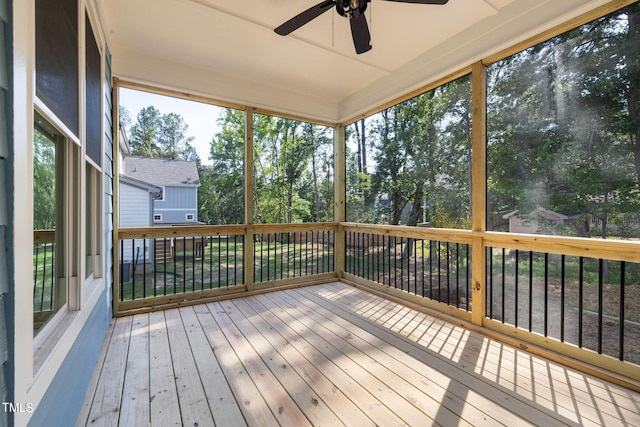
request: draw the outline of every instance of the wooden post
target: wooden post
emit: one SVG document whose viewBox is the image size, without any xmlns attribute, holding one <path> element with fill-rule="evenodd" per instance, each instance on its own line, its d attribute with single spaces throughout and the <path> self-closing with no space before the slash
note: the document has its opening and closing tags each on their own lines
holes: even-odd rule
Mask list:
<svg viewBox="0 0 640 427">
<path fill-rule="evenodd" d="M 341 124 L 337 124 L 334 129 L 334 216 L 335 220 L 339 225 L 336 231 L 334 246 L 334 258 L 335 256 L 334 267 L 338 278 L 342 278 L 344 274 L 345 246 L 345 241 L 344 232 L 341 223 L 346 222 L 346 169 L 345 146 L 345 127 Z"/>
<path fill-rule="evenodd" d="M 472 65 L 472 162 L 471 166 L 472 174 L 471 178 L 472 182 L 471 188 L 472 194 L 472 231 L 482 233 L 486 232 L 487 218 L 487 205 L 486 200 L 487 190 L 486 149 L 486 98 L 487 92 L 486 67 L 481 61 Z M 486 314 L 486 254 L 482 234 L 473 237 L 472 250 L 472 320 L 474 324 L 482 325 Z"/>
<path fill-rule="evenodd" d="M 254 154 L 253 121 L 254 109 L 248 106 L 245 112 L 245 140 L 244 169 L 244 206 L 245 216 L 244 221 L 247 227 L 244 236 L 244 272 L 245 284 L 250 292 L 255 287 L 254 274 L 255 269 L 254 250 L 254 232 L 253 228 L 254 220 Z"/>
<path fill-rule="evenodd" d="M 120 128 L 119 121 L 119 112 L 118 108 L 119 104 L 119 79 L 114 77 L 112 80 L 112 159 L 113 163 L 112 216 L 113 226 L 112 237 L 113 245 L 112 274 L 113 278 L 112 293 L 112 304 L 113 316 L 116 317 L 119 309 L 120 279 L 120 259 L 119 228 L 119 213 L 120 209 L 119 202 L 119 178 L 121 166 L 119 160 L 119 139 L 120 137 L 119 132 Z"/>
</svg>

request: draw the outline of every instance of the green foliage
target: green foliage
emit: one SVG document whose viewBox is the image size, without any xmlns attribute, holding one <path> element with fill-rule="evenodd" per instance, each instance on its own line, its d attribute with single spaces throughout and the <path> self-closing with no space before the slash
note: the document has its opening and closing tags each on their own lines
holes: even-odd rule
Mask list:
<svg viewBox="0 0 640 427">
<path fill-rule="evenodd" d="M 256 205 L 255 218 L 256 223 L 284 223 L 329 221 L 333 219 L 333 145 L 331 129 L 322 126 L 276 117 L 256 114 L 254 118 L 255 164 L 255 186 L 254 193 Z"/>
<path fill-rule="evenodd" d="M 56 177 L 55 165 L 56 157 L 55 153 L 56 149 L 54 142 L 48 138 L 37 129 L 34 132 L 34 143 L 33 147 L 34 155 L 34 230 L 54 229 L 56 221 Z"/>
<path fill-rule="evenodd" d="M 640 6 L 636 4 L 512 56 L 488 68 L 488 203 L 490 212 L 518 212 L 524 216 L 538 206 L 568 215 L 570 219 L 561 224 L 554 221 L 539 221 L 539 228 L 542 233 L 603 237 L 640 237 L 640 227 L 627 226 L 638 219 L 637 214 L 640 204 L 640 35 Z"/>
<path fill-rule="evenodd" d="M 200 171 L 201 186 L 198 193 L 199 203 L 199 220 L 209 224 L 240 224 L 244 222 L 244 113 L 238 110 L 226 109 L 217 121 L 222 130 L 214 136 L 210 143 L 210 154 L 209 158 L 212 162 L 212 166 L 201 166 Z"/>
<path fill-rule="evenodd" d="M 417 225 L 425 216 L 427 220 L 458 227 L 468 223 L 470 218 L 470 178 L 471 94 L 469 77 L 464 77 L 383 111 L 367 119 L 366 127 L 364 121 L 354 124 L 347 135 L 351 147 L 356 144 L 356 149 L 347 150 L 347 216 L 349 221 Z M 367 160 L 365 154 L 374 161 L 371 172 L 362 170 L 359 166 Z M 367 142 L 362 142 L 366 130 Z"/>
<path fill-rule="evenodd" d="M 185 160 L 201 163 L 191 143 L 195 138 L 186 136 L 188 126 L 180 115 L 173 113 L 163 114 L 153 106 L 149 106 L 142 109 L 138 114 L 136 123 L 131 126 L 129 140 L 131 147 L 132 155 L 136 156 L 154 158 L 164 158 L 176 160 Z M 128 117 L 128 113 L 124 113 L 123 117 Z"/>
</svg>

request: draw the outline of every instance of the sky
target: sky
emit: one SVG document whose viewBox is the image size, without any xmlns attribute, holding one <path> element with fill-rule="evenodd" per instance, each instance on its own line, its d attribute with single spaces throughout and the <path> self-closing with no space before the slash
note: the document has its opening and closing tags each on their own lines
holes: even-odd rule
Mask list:
<svg viewBox="0 0 640 427">
<path fill-rule="evenodd" d="M 129 111 L 131 118 L 130 126 L 136 123 L 138 114 L 141 109 L 152 105 L 163 114 L 174 113 L 180 115 L 188 126 L 186 137 L 195 137 L 191 143 L 195 148 L 203 164 L 212 164 L 209 160 L 210 142 L 212 138 L 220 129 L 217 125 L 218 115 L 222 108 L 207 104 L 140 91 L 120 87 L 119 98 L 119 103 Z M 127 131 L 130 136 L 129 127 Z"/>
</svg>

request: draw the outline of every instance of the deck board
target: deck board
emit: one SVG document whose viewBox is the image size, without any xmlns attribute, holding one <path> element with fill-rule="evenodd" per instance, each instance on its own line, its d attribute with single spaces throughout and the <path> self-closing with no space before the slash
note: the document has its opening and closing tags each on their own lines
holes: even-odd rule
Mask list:
<svg viewBox="0 0 640 427">
<path fill-rule="evenodd" d="M 118 319 L 113 322 L 76 426 L 187 425 L 210 426 L 331 425 L 367 426 L 376 425 L 519 425 L 640 425 L 640 394 L 580 372 L 340 282 L 288 290 Z"/>
</svg>

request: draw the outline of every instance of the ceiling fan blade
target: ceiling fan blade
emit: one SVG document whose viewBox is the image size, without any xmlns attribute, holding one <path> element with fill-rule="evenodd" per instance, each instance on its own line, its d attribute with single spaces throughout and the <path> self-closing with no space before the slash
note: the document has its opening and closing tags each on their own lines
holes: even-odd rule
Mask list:
<svg viewBox="0 0 640 427">
<path fill-rule="evenodd" d="M 370 44 L 370 34 L 367 22 L 364 14 L 361 14 L 349 20 L 350 22 L 353 40 L 355 48 L 357 55 L 368 51 L 373 47 Z"/>
<path fill-rule="evenodd" d="M 385 0 L 388 1 L 401 2 L 406 3 L 425 4 L 438 5 L 442 5 L 447 4 L 449 0 Z"/>
<path fill-rule="evenodd" d="M 296 30 L 322 14 L 336 5 L 336 0 L 326 0 L 310 8 L 295 16 L 278 27 L 274 30 L 277 34 L 285 36 Z"/>
</svg>

